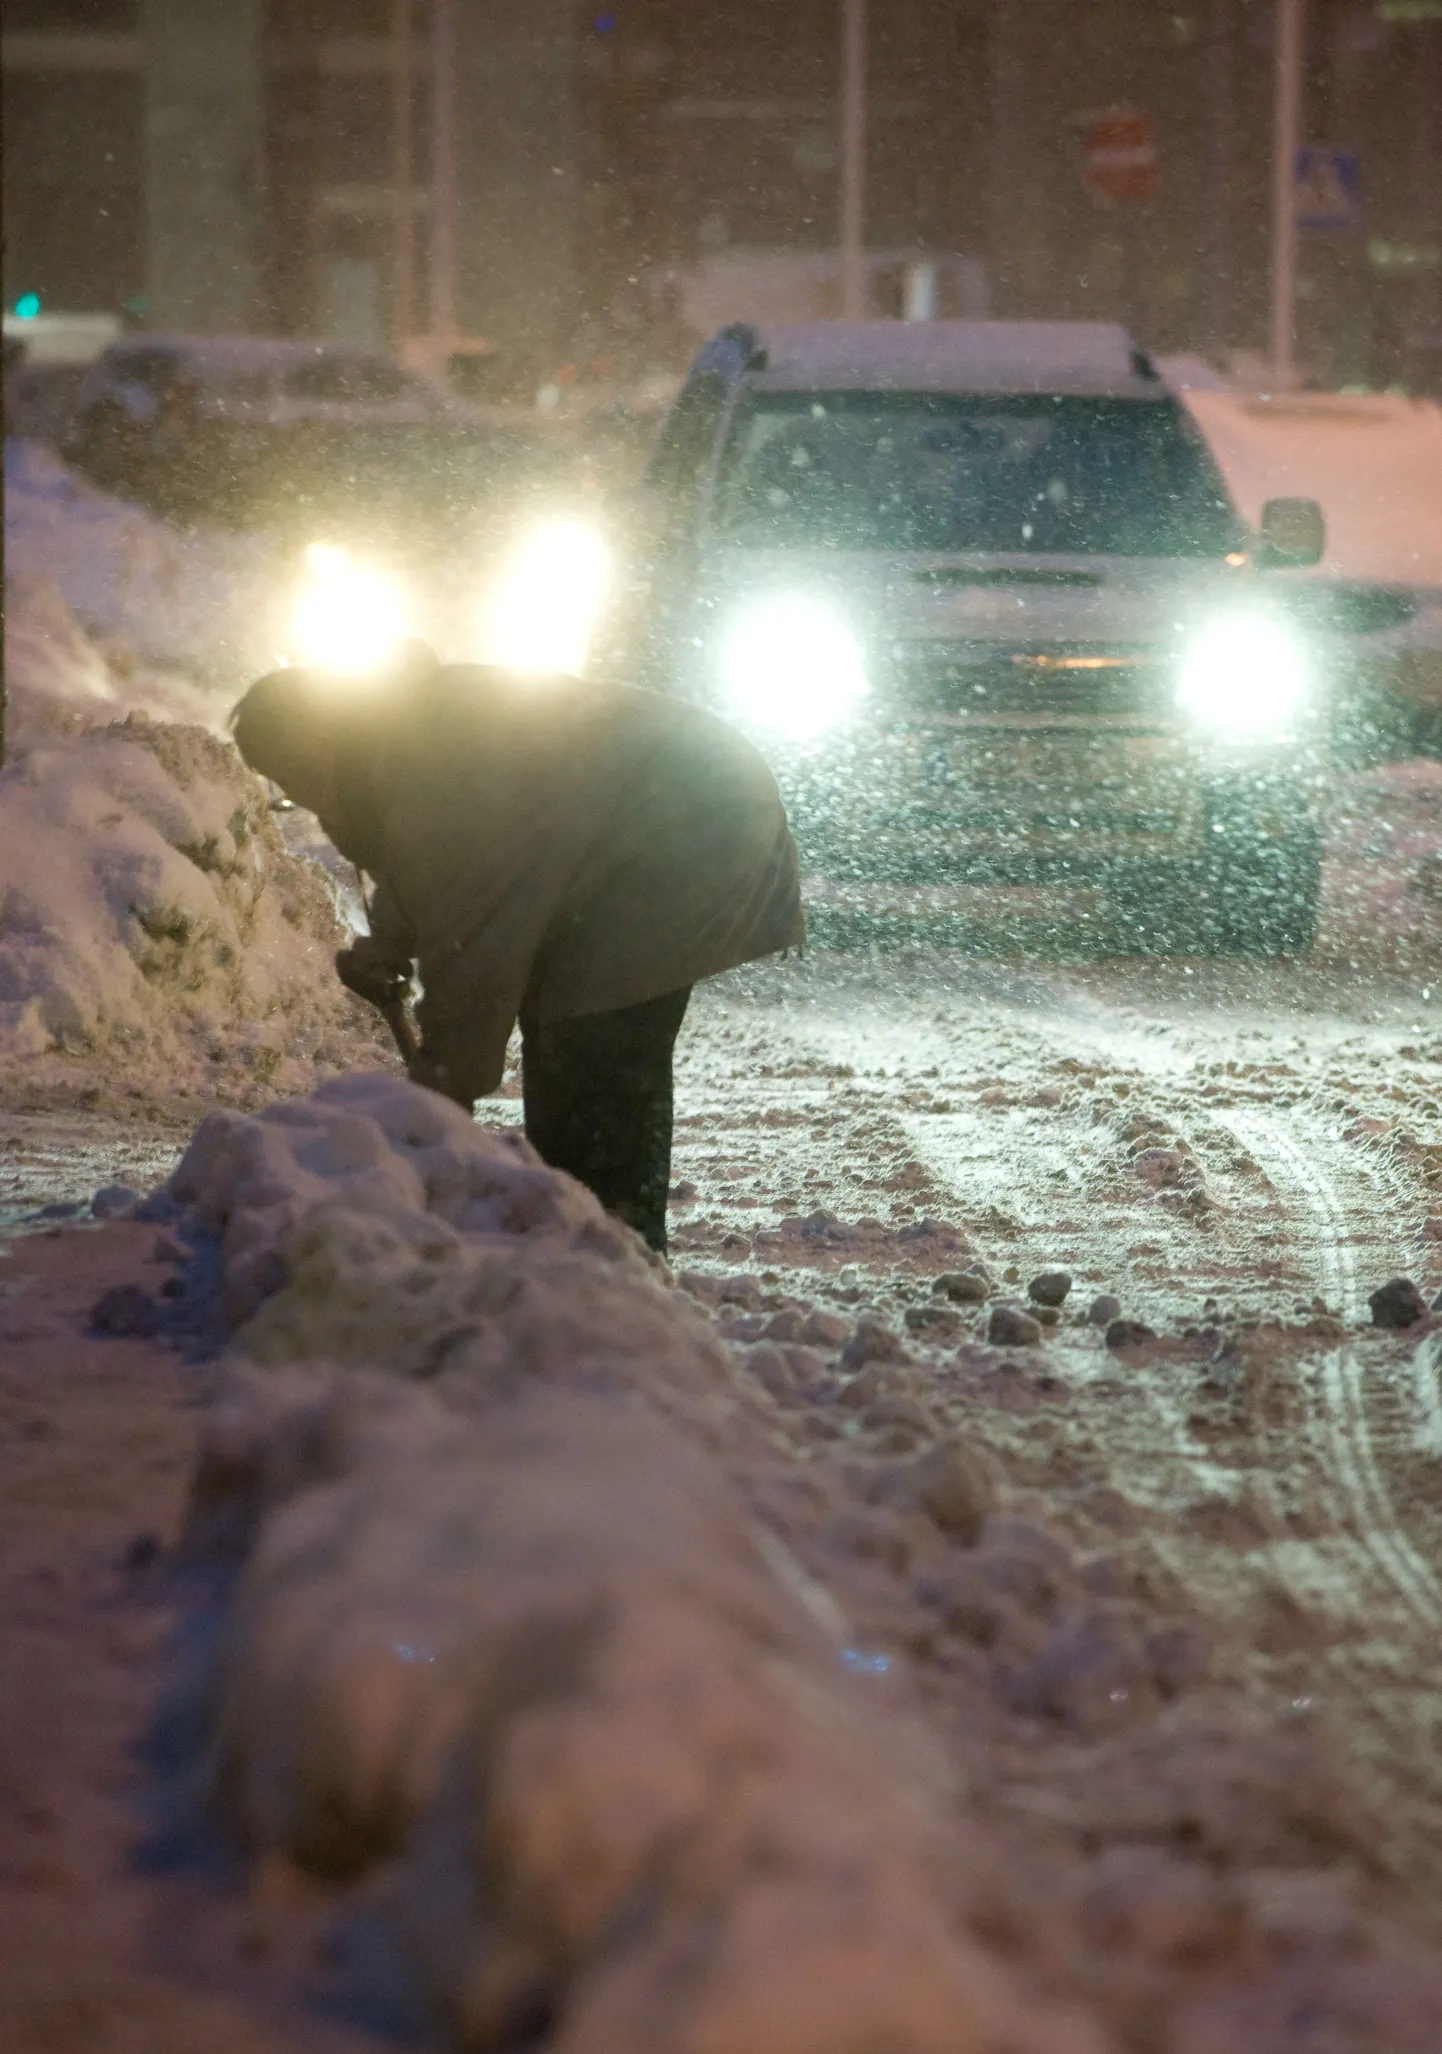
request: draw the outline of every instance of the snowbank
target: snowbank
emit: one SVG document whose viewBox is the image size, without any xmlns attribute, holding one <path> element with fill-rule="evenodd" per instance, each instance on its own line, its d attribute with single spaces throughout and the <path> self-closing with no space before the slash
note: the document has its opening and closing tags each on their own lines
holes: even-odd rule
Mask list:
<svg viewBox="0 0 1442 2054">
<path fill-rule="evenodd" d="M 109 665 L 54 587 L 45 581 L 16 577 L 7 580 L 4 613 L 4 656 L 7 692 L 7 734 L 12 748 L 18 734 L 25 736 L 48 727 L 59 729 L 115 719 L 119 709 L 119 695 Z"/>
<path fill-rule="evenodd" d="M 108 1092 L 160 1103 L 238 1089 L 247 1096 L 283 1077 L 304 1088 L 329 1067 L 379 1058 L 373 1017 L 340 989 L 332 957 L 342 938 L 331 895 L 318 870 L 284 851 L 261 787 L 228 746 L 199 728 L 158 725 L 136 714 L 123 723 L 35 746 L 0 773 L 0 1061 L 11 1102 L 84 1088 L 92 1102 Z"/>
<path fill-rule="evenodd" d="M 48 584 L 87 631 L 118 657 L 121 673 L 140 664 L 177 666 L 235 689 L 244 678 L 268 667 L 274 655 L 266 616 L 274 589 L 273 544 L 263 537 L 177 529 L 85 482 L 43 444 L 7 437 L 4 448 L 5 556 L 7 583 Z"/>
<path fill-rule="evenodd" d="M 208 1698 L 211 1780 L 217 1801 L 251 1847 L 339 1878 L 394 1860 L 386 1902 L 458 2047 L 534 2043 L 576 2054 L 602 2047 L 749 2054 L 1099 2053 L 1105 2042 L 1078 2017 L 1026 1999 L 1001 1961 L 949 1916 L 939 1820 L 955 1796 L 937 1765 L 879 1718 L 847 1675 L 838 1615 L 776 1541 L 762 1543 L 716 1451 L 761 1442 L 764 1414 L 702 1316 L 584 1190 L 542 1166 L 519 1136 L 481 1131 L 455 1106 L 400 1082 L 360 1076 L 331 1083 L 308 1102 L 207 1120 L 168 1188 L 196 1229 L 216 1232 L 231 1316 L 253 1312 L 209 1422 L 195 1497 L 195 1540 L 237 1523 L 251 1537 Z"/>
<path fill-rule="evenodd" d="M 253 538 L 183 533 L 87 484 L 43 444 L 7 437 L 4 448 L 5 526 L 5 652 L 8 745 L 111 722 L 133 711 L 219 729 L 245 678 L 268 666 L 272 655 L 266 608 L 275 581 L 268 570 L 269 547 Z"/>
<path fill-rule="evenodd" d="M 7 747 L 11 750 L 38 739 L 111 723 L 133 711 L 155 719 L 178 721 L 219 730 L 232 695 L 200 688 L 183 672 L 142 663 L 116 645 L 103 652 L 51 583 L 15 575 L 6 582 L 4 644 L 7 695 L 6 718 Z"/>
</svg>

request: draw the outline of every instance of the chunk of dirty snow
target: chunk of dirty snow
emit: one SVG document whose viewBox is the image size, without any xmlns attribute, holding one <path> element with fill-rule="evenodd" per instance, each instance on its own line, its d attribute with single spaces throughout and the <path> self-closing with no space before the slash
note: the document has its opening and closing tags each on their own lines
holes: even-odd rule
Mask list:
<svg viewBox="0 0 1442 2054">
<path fill-rule="evenodd" d="M 1415 1282 L 1405 1277 L 1396 1277 L 1372 1292 L 1368 1301 L 1374 1326 L 1392 1329 L 1404 1329 L 1426 1318 L 1427 1306 Z"/>
<path fill-rule="evenodd" d="M 1036 1346 L 1042 1338 L 1042 1329 L 1038 1320 L 1016 1303 L 1001 1303 L 992 1310 L 988 1324 L 987 1339 L 993 1346 Z"/>
<path fill-rule="evenodd" d="M 1072 1279 L 1068 1272 L 1058 1270 L 1041 1272 L 1032 1278 L 1028 1285 L 1028 1296 L 1034 1303 L 1047 1308 L 1058 1308 L 1063 1304 L 1071 1289 Z"/>
</svg>

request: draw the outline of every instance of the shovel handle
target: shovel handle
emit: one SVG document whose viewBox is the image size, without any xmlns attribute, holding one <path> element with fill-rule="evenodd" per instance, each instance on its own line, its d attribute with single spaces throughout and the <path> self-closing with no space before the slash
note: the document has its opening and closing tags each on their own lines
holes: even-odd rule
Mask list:
<svg viewBox="0 0 1442 2054">
<path fill-rule="evenodd" d="M 403 1062 L 410 1068 L 419 1052 L 420 1042 L 404 1001 L 397 996 L 380 1004 L 379 1009 L 391 1033 Z"/>
</svg>

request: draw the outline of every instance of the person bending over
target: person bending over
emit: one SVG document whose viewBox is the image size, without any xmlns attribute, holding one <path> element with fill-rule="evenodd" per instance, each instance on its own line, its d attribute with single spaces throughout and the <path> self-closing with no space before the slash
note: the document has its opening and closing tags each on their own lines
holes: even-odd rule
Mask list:
<svg viewBox="0 0 1442 2054">
<path fill-rule="evenodd" d="M 525 1134 L 546 1162 L 571 1174 L 664 1254 L 671 1146 L 673 1049 L 693 984 L 729 968 L 802 943 L 797 856 L 775 780 L 754 746 L 717 716 L 686 702 L 623 686 L 431 662 L 359 684 L 296 668 L 273 673 L 249 688 L 231 722 L 246 763 L 317 815 L 336 847 L 374 881 L 370 934 L 336 959 L 343 981 L 395 1013 L 418 964 L 420 1041 L 408 1064 L 410 1077 L 467 1107 L 500 1086 L 511 1027 L 521 1022 Z"/>
</svg>

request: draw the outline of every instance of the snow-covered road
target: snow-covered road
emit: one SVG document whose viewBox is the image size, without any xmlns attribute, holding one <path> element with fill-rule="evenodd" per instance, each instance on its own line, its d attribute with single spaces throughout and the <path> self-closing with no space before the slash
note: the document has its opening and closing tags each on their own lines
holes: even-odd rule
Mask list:
<svg viewBox="0 0 1442 2054">
<path fill-rule="evenodd" d="M 1385 1332 L 1368 1325 L 1368 1294 L 1401 1273 L 1432 1298 L 1442 1274 L 1442 1005 L 1407 976 L 1260 965 L 1109 965 L 1019 969 L 942 957 L 872 965 L 825 957 L 765 971 L 701 1000 L 687 1054 L 677 1173 L 687 1191 L 674 1261 L 755 1271 L 778 1305 L 790 1296 L 880 1315 L 925 1354 L 924 1404 L 998 1448 L 1028 1509 L 1086 1549 L 1109 1547 L 1144 1585 L 1184 1589 L 1235 1672 L 1275 1704 L 1328 1718 L 1391 1830 L 1383 1865 L 1438 1900 L 1442 1789 L 1435 1748 L 1436 1649 L 1442 1618 L 1442 1342 L 1435 1331 Z M 1060 1324 L 1010 1356 L 985 1345 L 989 1309 L 937 1297 L 934 1276 L 980 1260 L 1003 1296 L 1056 1267 L 1075 1279 Z M 1085 1311 L 1104 1292 L 1156 1334 L 1134 1351 L 1110 1351 Z"/>
<path fill-rule="evenodd" d="M 1380 1330 L 1367 1323 L 1369 1292 L 1404 1272 L 1431 1298 L 1442 1282 L 1442 1063 L 1442 991 L 1421 983 L 1405 942 L 1426 942 L 1426 897 L 1410 923 L 1372 919 L 1369 952 L 1293 963 L 1019 963 L 947 954 L 868 958 L 821 954 L 751 968 L 698 991 L 681 1045 L 672 1258 L 681 1286 L 708 1307 L 770 1442 L 735 1478 L 809 1601 L 826 1608 L 880 1714 L 926 1730 L 978 1823 L 1012 1853 L 1005 1898 L 976 1911 L 1069 1988 L 1087 1988 L 1118 2028 L 1164 2017 L 1152 2044 L 1172 2050 L 1291 2049 L 1294 2018 L 1334 2003 L 1347 2020 L 1338 2048 L 1427 2049 L 1442 1893 L 1442 1776 L 1436 1689 L 1442 1606 L 1442 1327 Z M 174 1130 L 51 1117 L 0 1123 L 12 1198 L 81 1197 L 97 1183 L 158 1174 Z M 913 1514 L 876 1500 L 872 1481 L 956 1444 L 989 1466 L 1000 1507 L 977 1544 L 939 1552 Z M 1223 1922 L 1194 1957 L 1134 1908 L 1157 1889 L 1201 1891 L 1207 1875 L 1273 1953 L 1257 1957 Z M 991 1340 L 993 1316 L 1041 1271 L 1062 1269 L 1073 1281 L 1056 1322 L 1007 1346 Z M 1067 1936 L 1116 1892 L 1118 1981 L 1097 1983 Z M 1113 1348 L 1087 1310 L 1105 1292 L 1152 1336 Z M 981 1264 L 987 1296 L 943 1285 Z M 488 1109 L 509 1125 L 520 1111 L 514 1096 Z"/>
<path fill-rule="evenodd" d="M 841 1404 L 827 1382 L 779 1407 L 777 1445 L 801 1463 L 888 1438 L 901 1450 L 946 1426 L 983 1440 L 1006 1469 L 1009 1502 L 1152 1598 L 1174 1591 L 1214 1645 L 1214 1669 L 1273 1707 L 1326 1719 L 1389 1837 L 1377 1861 L 1413 1904 L 1442 1902 L 1442 1777 L 1435 1742 L 1436 1649 L 1442 1624 L 1442 1335 L 1427 1323 L 1396 1333 L 1368 1325 L 1368 1294 L 1395 1275 L 1411 1275 L 1429 1301 L 1442 1285 L 1442 996 L 1374 926 L 1372 957 L 1288 963 L 1011 963 L 954 955 L 866 958 L 819 954 L 744 971 L 698 992 L 681 1046 L 672 1251 L 676 1270 L 725 1295 L 719 1321 L 739 1349 L 760 1345 L 791 1308 L 878 1319 L 905 1341 L 885 1419 Z M 9 1203 L 83 1196 L 99 1182 L 161 1169 L 168 1137 L 119 1126 L 8 1122 Z M 860 1644 L 908 1658 L 922 1696 L 945 1700 L 945 1671 L 916 1656 L 916 1604 L 905 1569 L 872 1562 L 847 1596 Z M 1048 1268 L 1074 1279 L 1059 1321 L 1032 1347 L 989 1346 L 991 1312 Z M 1086 1310 L 1104 1292 L 1156 1335 L 1133 1350 L 1110 1350 Z M 1058 1776 L 1054 1750 L 1021 1760 L 1001 1803 L 1025 1811 Z M 990 1298 L 972 1305 L 937 1293 L 936 1277 L 979 1263 L 989 1272 Z"/>
</svg>

